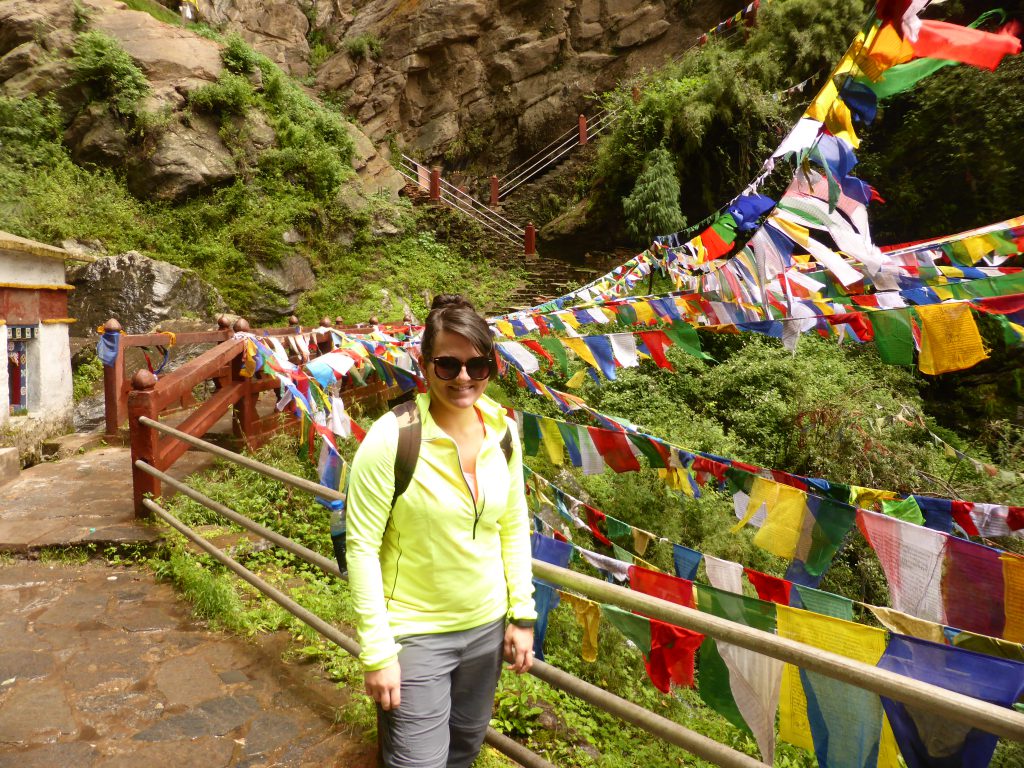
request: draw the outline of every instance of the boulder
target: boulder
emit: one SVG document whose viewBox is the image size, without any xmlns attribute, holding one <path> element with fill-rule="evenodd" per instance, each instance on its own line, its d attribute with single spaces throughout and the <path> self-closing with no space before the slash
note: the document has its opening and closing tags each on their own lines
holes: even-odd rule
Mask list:
<svg viewBox="0 0 1024 768">
<path fill-rule="evenodd" d="M 230 182 L 237 173 L 230 150 L 226 147 L 219 134 L 219 127 L 211 118 L 204 116 L 193 116 L 188 127 L 175 120 L 158 135 L 154 149 L 150 154 L 136 158 L 129 169 L 128 182 L 130 190 L 139 198 L 174 201 L 183 199 L 211 186 Z"/>
<path fill-rule="evenodd" d="M 251 320 L 258 321 L 264 318 L 276 319 L 293 313 L 297 307 L 298 301 L 303 293 L 313 289 L 316 285 L 315 277 L 307 259 L 298 253 L 286 255 L 277 265 L 256 264 L 255 268 L 260 281 L 271 290 L 274 295 L 282 297 L 285 301 L 274 301 L 272 296 L 267 296 L 268 301 L 250 309 Z"/>
<path fill-rule="evenodd" d="M 64 139 L 75 162 L 81 164 L 91 164 L 108 167 L 119 167 L 123 165 L 131 152 L 130 144 L 122 123 L 109 112 L 104 104 L 95 103 L 90 105 L 77 116 L 65 132 Z"/>
<path fill-rule="evenodd" d="M 133 250 L 122 254 L 101 258 L 89 264 L 69 270 L 68 281 L 77 288 L 70 294 L 69 310 L 83 328 L 96 328 L 112 317 L 116 318 L 127 333 L 147 333 L 160 323 L 187 315 L 211 318 L 223 305 L 219 294 L 192 271 L 151 259 Z"/>
<path fill-rule="evenodd" d="M 199 0 L 200 18 L 217 26 L 226 26 L 237 32 L 259 52 L 267 56 L 293 76 L 304 77 L 309 73 L 309 48 L 307 37 L 311 25 L 304 11 L 322 3 L 288 2 L 284 0 Z M 336 13 L 324 13 L 324 19 L 335 19 Z"/>
<path fill-rule="evenodd" d="M 0 58 L 0 82 L 5 81 L 39 63 L 44 53 L 41 47 L 35 41 L 28 41 L 17 46 Z"/>
<path fill-rule="evenodd" d="M 0 55 L 6 54 L 15 48 L 27 42 L 39 40 L 54 30 L 72 28 L 74 8 L 72 3 L 59 0 L 8 0 L 0 4 Z"/>
<path fill-rule="evenodd" d="M 91 4 L 98 10 L 92 23 L 93 27 L 116 38 L 124 49 L 139 65 L 152 83 L 173 81 L 186 78 L 197 78 L 214 82 L 223 70 L 220 54 L 220 43 L 200 36 L 186 29 L 166 24 L 145 12 L 126 10 L 122 3 L 92 0 Z"/>
</svg>

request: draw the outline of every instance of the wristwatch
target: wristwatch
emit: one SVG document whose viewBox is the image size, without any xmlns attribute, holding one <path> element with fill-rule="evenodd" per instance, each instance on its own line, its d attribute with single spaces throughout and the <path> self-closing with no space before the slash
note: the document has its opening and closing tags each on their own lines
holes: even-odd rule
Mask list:
<svg viewBox="0 0 1024 768">
<path fill-rule="evenodd" d="M 521 628 L 526 628 L 530 629 L 534 628 L 536 621 L 533 619 L 523 619 L 513 618 L 509 620 L 509 624 Z"/>
</svg>

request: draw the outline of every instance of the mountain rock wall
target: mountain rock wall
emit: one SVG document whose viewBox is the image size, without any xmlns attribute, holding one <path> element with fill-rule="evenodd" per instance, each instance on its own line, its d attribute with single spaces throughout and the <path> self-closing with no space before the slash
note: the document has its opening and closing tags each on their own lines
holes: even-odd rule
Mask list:
<svg viewBox="0 0 1024 768">
<path fill-rule="evenodd" d="M 736 9 L 718 0 L 463 0 L 200 0 L 200 14 L 214 24 L 227 25 L 297 76 L 314 76 L 317 89 L 343 100 L 364 131 L 377 142 L 394 137 L 421 160 L 430 161 L 445 156 L 450 163 L 483 158 L 490 160 L 531 153 L 570 127 L 579 113 L 593 113 L 596 107 L 586 96 L 614 87 L 618 81 L 686 50 L 705 29 Z M 309 68 L 311 39 L 321 60 L 315 70 Z"/>
</svg>

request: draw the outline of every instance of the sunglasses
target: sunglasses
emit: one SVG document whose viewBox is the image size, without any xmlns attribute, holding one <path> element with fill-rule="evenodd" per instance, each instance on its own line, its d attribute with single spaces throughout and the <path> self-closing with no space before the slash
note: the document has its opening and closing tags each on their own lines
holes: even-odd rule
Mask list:
<svg viewBox="0 0 1024 768">
<path fill-rule="evenodd" d="M 432 357 L 431 361 L 434 365 L 435 373 L 439 379 L 447 381 L 455 379 L 464 367 L 471 380 L 480 381 L 487 379 L 491 374 L 493 362 L 490 356 L 479 356 L 471 358 L 465 362 L 453 356 Z"/>
</svg>

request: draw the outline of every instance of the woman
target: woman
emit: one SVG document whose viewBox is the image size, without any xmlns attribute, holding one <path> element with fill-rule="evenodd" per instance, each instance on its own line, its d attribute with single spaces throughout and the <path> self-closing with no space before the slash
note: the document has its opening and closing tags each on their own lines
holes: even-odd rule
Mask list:
<svg viewBox="0 0 1024 768">
<path fill-rule="evenodd" d="M 423 331 L 421 350 L 428 391 L 415 399 L 421 424 L 420 452 L 407 490 L 393 501 L 399 423 L 394 413 L 387 413 L 370 428 L 352 463 L 347 500 L 348 564 L 367 692 L 377 703 L 382 757 L 387 768 L 468 768 L 479 751 L 490 717 L 503 656 L 520 675 L 532 665 L 534 608 L 528 523 L 518 432 L 502 407 L 482 394 L 495 368 L 493 341 L 488 325 L 462 296 L 441 295 L 434 300 Z M 501 440 L 510 430 L 513 450 L 506 460 Z"/>
</svg>

